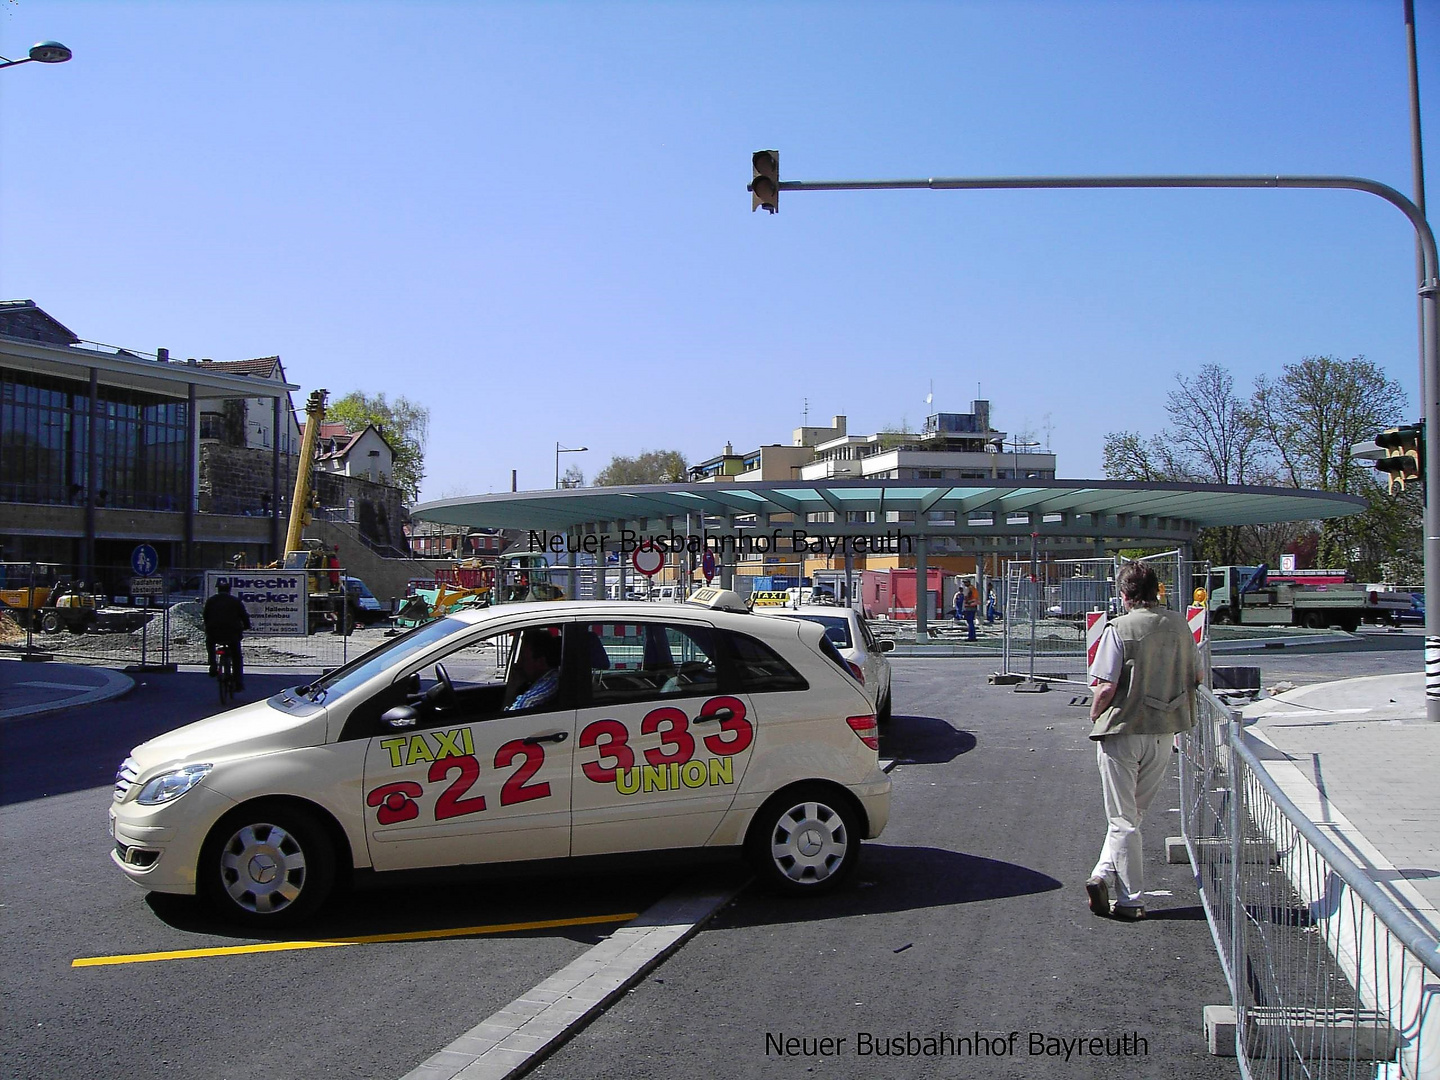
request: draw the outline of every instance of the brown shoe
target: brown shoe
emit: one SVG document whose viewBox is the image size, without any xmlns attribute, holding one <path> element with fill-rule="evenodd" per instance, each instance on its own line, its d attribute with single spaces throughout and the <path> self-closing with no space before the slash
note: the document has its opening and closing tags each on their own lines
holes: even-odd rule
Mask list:
<svg viewBox="0 0 1440 1080">
<path fill-rule="evenodd" d="M 1090 910 L 1096 916 L 1107 917 L 1111 914 L 1108 885 L 1104 877 L 1100 876 L 1092 876 L 1085 884 Z"/>
<path fill-rule="evenodd" d="M 1117 905 L 1112 912 L 1113 917 L 1126 921 L 1139 921 L 1145 919 L 1146 913 L 1144 906 L 1125 906 Z"/>
</svg>

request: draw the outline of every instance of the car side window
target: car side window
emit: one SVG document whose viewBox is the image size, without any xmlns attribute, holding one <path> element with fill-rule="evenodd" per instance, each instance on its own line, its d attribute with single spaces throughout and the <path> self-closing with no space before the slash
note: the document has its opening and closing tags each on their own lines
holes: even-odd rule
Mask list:
<svg viewBox="0 0 1440 1080">
<path fill-rule="evenodd" d="M 391 685 L 357 707 L 347 720 L 343 738 L 367 738 L 390 731 L 382 719 L 386 711 L 403 705 L 415 711 L 413 728 L 430 728 L 448 724 L 482 722 L 504 716 L 569 708 L 574 696 L 564 692 L 562 673 L 563 636 L 560 625 L 502 631 L 470 640 L 440 656 L 430 658 L 421 667 L 398 675 Z"/>
<path fill-rule="evenodd" d="M 714 630 L 703 626 L 647 622 L 643 623 L 600 623 L 587 625 L 579 636 L 589 654 L 591 705 L 713 694 L 719 689 Z"/>
<path fill-rule="evenodd" d="M 730 645 L 734 666 L 738 679 L 738 689 L 749 693 L 809 690 L 808 681 L 766 644 L 745 634 L 730 633 Z"/>
</svg>

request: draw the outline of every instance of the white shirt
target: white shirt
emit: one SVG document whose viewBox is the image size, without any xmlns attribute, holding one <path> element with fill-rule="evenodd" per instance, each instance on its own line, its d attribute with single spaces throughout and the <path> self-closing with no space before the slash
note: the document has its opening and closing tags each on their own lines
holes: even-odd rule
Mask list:
<svg viewBox="0 0 1440 1080">
<path fill-rule="evenodd" d="M 1112 623 L 1107 623 L 1098 642 L 1095 657 L 1088 670 L 1090 678 L 1118 685 L 1123 669 L 1124 658 L 1123 648 Z M 1195 646 L 1197 670 L 1203 670 L 1203 659 L 1199 653 L 1198 646 Z"/>
</svg>

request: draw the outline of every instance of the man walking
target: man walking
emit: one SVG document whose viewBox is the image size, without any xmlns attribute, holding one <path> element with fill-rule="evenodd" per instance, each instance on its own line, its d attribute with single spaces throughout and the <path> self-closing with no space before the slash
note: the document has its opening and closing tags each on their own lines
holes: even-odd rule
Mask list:
<svg viewBox="0 0 1440 1080">
<path fill-rule="evenodd" d="M 1158 578 L 1148 565 L 1132 562 L 1118 570 L 1115 585 L 1127 613 L 1111 622 L 1102 635 L 1089 671 L 1095 686 L 1090 710 L 1108 827 L 1100 857 L 1085 887 L 1091 912 L 1134 921 L 1145 917 L 1141 820 L 1164 779 L 1174 736 L 1194 725 L 1194 690 L 1201 683 L 1203 670 L 1199 654 L 1184 615 L 1158 606 Z M 1111 883 L 1116 888 L 1113 910 L 1110 901 Z"/>
</svg>

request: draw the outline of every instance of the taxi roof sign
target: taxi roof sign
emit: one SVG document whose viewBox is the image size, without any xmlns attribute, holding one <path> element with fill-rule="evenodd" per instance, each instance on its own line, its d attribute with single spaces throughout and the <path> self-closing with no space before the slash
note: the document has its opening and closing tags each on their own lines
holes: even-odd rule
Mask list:
<svg viewBox="0 0 1440 1080">
<path fill-rule="evenodd" d="M 709 609 L 744 613 L 750 610 L 739 594 L 731 590 L 706 586 L 694 590 L 685 602 L 698 605 Z"/>
</svg>

